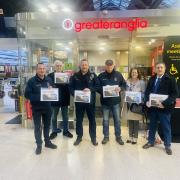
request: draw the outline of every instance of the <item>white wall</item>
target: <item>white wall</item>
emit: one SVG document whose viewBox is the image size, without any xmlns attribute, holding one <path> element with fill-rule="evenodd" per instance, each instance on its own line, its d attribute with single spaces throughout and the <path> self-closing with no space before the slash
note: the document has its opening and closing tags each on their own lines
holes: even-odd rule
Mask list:
<svg viewBox="0 0 180 180">
<path fill-rule="evenodd" d="M 3 50 L 17 50 L 18 48 L 17 38 L 0 38 L 0 49 Z"/>
<path fill-rule="evenodd" d="M 91 66 L 104 66 L 104 64 L 107 59 L 111 59 L 115 62 L 117 66 L 128 66 L 128 54 L 124 51 L 102 51 L 104 52 L 96 51 L 88 51 L 87 53 L 87 57 L 89 62 Z M 82 52 L 80 52 L 80 58 L 81 60 L 84 56 L 84 53 Z"/>
</svg>

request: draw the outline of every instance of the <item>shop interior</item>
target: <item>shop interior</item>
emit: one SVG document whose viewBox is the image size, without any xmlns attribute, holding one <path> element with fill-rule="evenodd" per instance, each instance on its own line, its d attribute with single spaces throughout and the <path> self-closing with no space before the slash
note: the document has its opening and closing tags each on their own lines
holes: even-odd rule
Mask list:
<svg viewBox="0 0 180 180">
<path fill-rule="evenodd" d="M 154 64 L 159 61 L 163 61 L 163 50 L 164 40 L 169 36 L 178 36 L 180 27 L 179 20 L 180 13 L 178 11 L 166 10 L 161 11 L 157 10 L 143 10 L 141 11 L 132 11 L 126 15 L 121 12 L 107 11 L 109 12 L 96 12 L 70 13 L 57 14 L 59 13 L 22 13 L 16 15 L 18 39 L 18 57 L 19 61 L 17 67 L 15 65 L 15 68 L 18 73 L 16 77 L 16 83 L 20 86 L 18 94 L 23 97 L 24 88 L 28 79 L 35 74 L 35 67 L 38 62 L 44 62 L 47 66 L 47 73 L 53 71 L 53 62 L 57 59 L 59 59 L 65 63 L 64 70 L 73 72 L 78 70 L 78 64 L 81 59 L 86 58 L 88 59 L 90 66 L 90 70 L 96 73 L 97 75 L 104 70 L 104 63 L 106 59 L 113 59 L 116 65 L 116 70 L 121 72 L 125 79 L 127 79 L 130 68 L 135 66 L 140 68 L 142 74 L 144 79 L 148 79 L 152 74 L 154 70 Z M 140 17 L 148 20 L 148 27 L 146 28 L 129 31 L 126 29 L 116 29 L 84 30 L 80 32 L 70 31 L 63 29 L 62 24 L 63 20 L 68 17 L 69 18 L 81 20 L 86 19 L 103 18 L 111 19 L 112 16 L 118 19 L 124 18 L 127 19 L 135 17 Z M 13 77 L 13 72 L 8 78 L 5 65 L 2 65 L 0 73 L 2 78 L 2 82 L 4 82 L 4 78 L 8 79 Z M 70 119 L 74 121 L 73 100 L 72 98 L 70 110 Z M 99 110 L 97 113 L 97 117 L 101 117 L 99 97 L 98 96 L 96 105 Z M 22 114 L 24 113 L 23 119 L 26 120 L 25 108 L 20 105 Z M 13 68 L 11 64 L 9 68 Z"/>
</svg>

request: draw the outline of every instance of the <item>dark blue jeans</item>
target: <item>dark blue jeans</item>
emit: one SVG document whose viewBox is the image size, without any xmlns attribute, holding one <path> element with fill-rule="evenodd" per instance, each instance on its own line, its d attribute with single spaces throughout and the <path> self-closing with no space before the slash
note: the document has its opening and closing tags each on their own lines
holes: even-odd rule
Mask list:
<svg viewBox="0 0 180 180">
<path fill-rule="evenodd" d="M 148 143 L 153 144 L 154 144 L 155 140 L 155 135 L 157 128 L 158 121 L 159 121 L 163 132 L 164 138 L 164 143 L 165 147 L 170 147 L 171 145 L 171 125 L 170 121 L 171 115 L 170 113 L 163 112 L 157 109 L 155 109 L 149 113 L 150 123 L 149 128 L 149 132 Z"/>
<path fill-rule="evenodd" d="M 42 144 L 42 122 L 43 124 L 43 128 L 44 140 L 46 144 L 48 144 L 50 140 L 49 139 L 49 133 L 51 118 L 51 116 L 52 112 L 50 107 L 49 109 L 37 110 L 33 110 L 33 114 L 34 128 L 34 133 L 36 141 L 37 146 L 41 146 Z"/>
<path fill-rule="evenodd" d="M 116 137 L 120 137 L 121 135 L 121 130 L 120 125 L 121 127 L 120 116 L 120 112 L 119 114 L 120 107 L 118 103 L 117 105 L 109 106 L 104 105 L 102 106 L 103 112 L 103 131 L 104 137 L 109 137 L 109 119 L 110 111 L 112 112 L 114 123 L 115 135 Z"/>
<path fill-rule="evenodd" d="M 85 111 L 86 111 L 89 122 L 89 132 L 91 139 L 95 139 L 96 137 L 96 129 L 95 112 L 95 104 L 78 103 L 75 104 L 76 110 L 76 133 L 78 137 L 82 137 L 83 135 L 83 120 Z"/>
<path fill-rule="evenodd" d="M 57 132 L 57 118 L 59 111 L 60 108 L 61 108 L 61 112 L 63 123 L 63 131 L 65 134 L 68 130 L 68 118 L 69 120 L 68 113 L 68 106 L 64 106 L 60 107 L 52 107 L 52 132 Z"/>
</svg>

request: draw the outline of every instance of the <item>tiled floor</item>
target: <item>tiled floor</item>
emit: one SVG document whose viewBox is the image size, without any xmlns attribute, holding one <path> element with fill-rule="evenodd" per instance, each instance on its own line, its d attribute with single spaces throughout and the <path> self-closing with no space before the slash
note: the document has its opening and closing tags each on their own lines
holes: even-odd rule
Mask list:
<svg viewBox="0 0 180 180">
<path fill-rule="evenodd" d="M 21 128 L 19 125 L 5 125 L 4 123 L 17 114 L 15 113 L 1 113 L 0 130 L 0 180 L 77 180 L 171 180 L 179 180 L 180 176 L 179 172 L 180 166 L 180 144 L 173 144 L 173 155 L 171 156 L 166 155 L 163 149 L 163 145 L 158 145 L 157 147 L 147 150 L 143 150 L 142 146 L 145 141 L 141 134 L 138 145 L 134 145 L 126 144 L 123 146 L 118 145 L 114 140 L 113 129 L 111 126 L 110 130 L 111 134 L 110 141 L 107 145 L 101 145 L 102 135 L 102 127 L 98 125 L 97 133 L 99 144 L 96 148 L 91 143 L 88 134 L 88 128 L 84 127 L 84 138 L 81 144 L 77 147 L 73 146 L 75 138 L 71 139 L 64 138 L 61 133 L 53 142 L 58 145 L 58 150 L 51 150 L 43 147 L 42 155 L 38 156 L 34 154 L 35 146 L 34 141 L 33 130 Z M 124 126 L 122 134 L 126 140 L 127 130 Z M 75 135 L 74 130 L 73 133 Z"/>
</svg>

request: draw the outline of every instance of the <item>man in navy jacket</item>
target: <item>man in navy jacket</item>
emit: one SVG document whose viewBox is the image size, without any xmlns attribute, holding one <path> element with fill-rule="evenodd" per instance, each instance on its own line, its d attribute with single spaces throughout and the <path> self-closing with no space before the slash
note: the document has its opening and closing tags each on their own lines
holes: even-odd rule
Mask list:
<svg viewBox="0 0 180 180">
<path fill-rule="evenodd" d="M 71 95 L 74 96 L 75 90 L 80 90 L 91 93 L 91 96 L 90 103 L 75 102 L 76 114 L 76 130 L 77 138 L 74 144 L 75 145 L 80 145 L 78 144 L 82 141 L 83 131 L 83 120 L 85 111 L 86 111 L 89 121 L 89 132 L 91 139 L 92 144 L 96 146 L 98 144 L 96 140 L 96 129 L 95 112 L 96 92 L 99 87 L 99 82 L 97 77 L 95 73 L 91 73 L 89 70 L 89 65 L 87 60 L 86 59 L 82 59 L 80 63 L 80 71 L 74 74 L 70 79 L 70 84 L 69 84 Z"/>
<path fill-rule="evenodd" d="M 45 101 L 40 101 L 40 95 L 41 97 L 40 91 L 41 93 L 41 88 L 51 88 L 52 84 L 50 78 L 46 77 L 45 74 L 46 71 L 45 66 L 43 63 L 38 63 L 36 69 L 36 74 L 34 77 L 30 78 L 27 84 L 25 91 L 25 97 L 30 100 L 32 107 L 33 116 L 34 124 L 34 133 L 36 141 L 37 146 L 36 151 L 36 155 L 41 154 L 42 146 L 41 132 L 42 126 L 41 120 L 42 118 L 43 125 L 44 139 L 45 143 L 45 147 L 53 149 L 55 149 L 58 147 L 52 143 L 51 142 L 49 138 L 49 133 L 51 117 L 51 102 Z"/>
<path fill-rule="evenodd" d="M 121 100 L 120 98 L 120 91 L 126 87 L 126 83 L 121 73 L 117 71 L 115 71 L 114 66 L 115 66 L 113 61 L 111 60 L 106 60 L 105 65 L 105 72 L 103 72 L 100 74 L 99 74 L 98 78 L 100 82 L 100 87 L 99 91 L 101 95 L 101 101 L 103 112 L 103 129 L 104 139 L 102 140 L 102 144 L 106 144 L 109 140 L 109 116 L 111 111 L 113 116 L 114 121 L 114 125 L 115 131 L 116 140 L 120 145 L 124 145 L 124 143 L 121 137 L 121 132 L 120 113 L 120 105 L 119 105 Z M 103 94 L 103 86 L 109 86 L 107 85 L 111 86 L 115 85 L 117 86 L 115 90 L 116 90 L 119 95 L 119 96 L 113 97 L 104 97 Z"/>
<path fill-rule="evenodd" d="M 69 85 L 65 83 L 60 83 L 62 84 L 55 83 L 55 73 L 63 73 L 63 68 L 64 64 L 61 61 L 57 60 L 54 62 L 55 70 L 55 71 L 49 74 L 48 77 L 50 77 L 53 83 L 53 87 L 58 88 L 59 92 L 59 101 L 55 101 L 51 103 L 52 107 L 52 132 L 50 136 L 50 139 L 54 139 L 57 135 L 58 132 L 61 132 L 61 129 L 58 129 L 57 126 L 57 118 L 60 108 L 61 110 L 62 117 L 63 123 L 63 135 L 67 137 L 71 138 L 74 136 L 69 132 L 68 123 L 68 118 L 69 120 L 68 113 L 68 107 L 70 104 L 70 96 Z"/>
<path fill-rule="evenodd" d="M 171 112 L 175 105 L 176 98 L 178 97 L 178 88 L 176 82 L 174 78 L 165 73 L 166 68 L 164 63 L 161 62 L 156 64 L 156 75 L 151 77 L 148 83 L 145 93 L 145 101 L 146 105 L 149 109 L 149 115 L 150 123 L 149 130 L 148 143 L 143 146 L 144 150 L 154 146 L 155 140 L 155 135 L 158 121 L 159 121 L 164 135 L 164 143 L 165 149 L 167 154 L 170 155 L 172 154 L 171 145 L 171 125 L 170 121 L 171 117 Z M 162 102 L 158 101 L 155 103 L 159 105 L 156 107 L 151 107 L 150 105 L 149 98 L 151 93 L 164 95 L 168 95 L 168 98 Z"/>
</svg>

